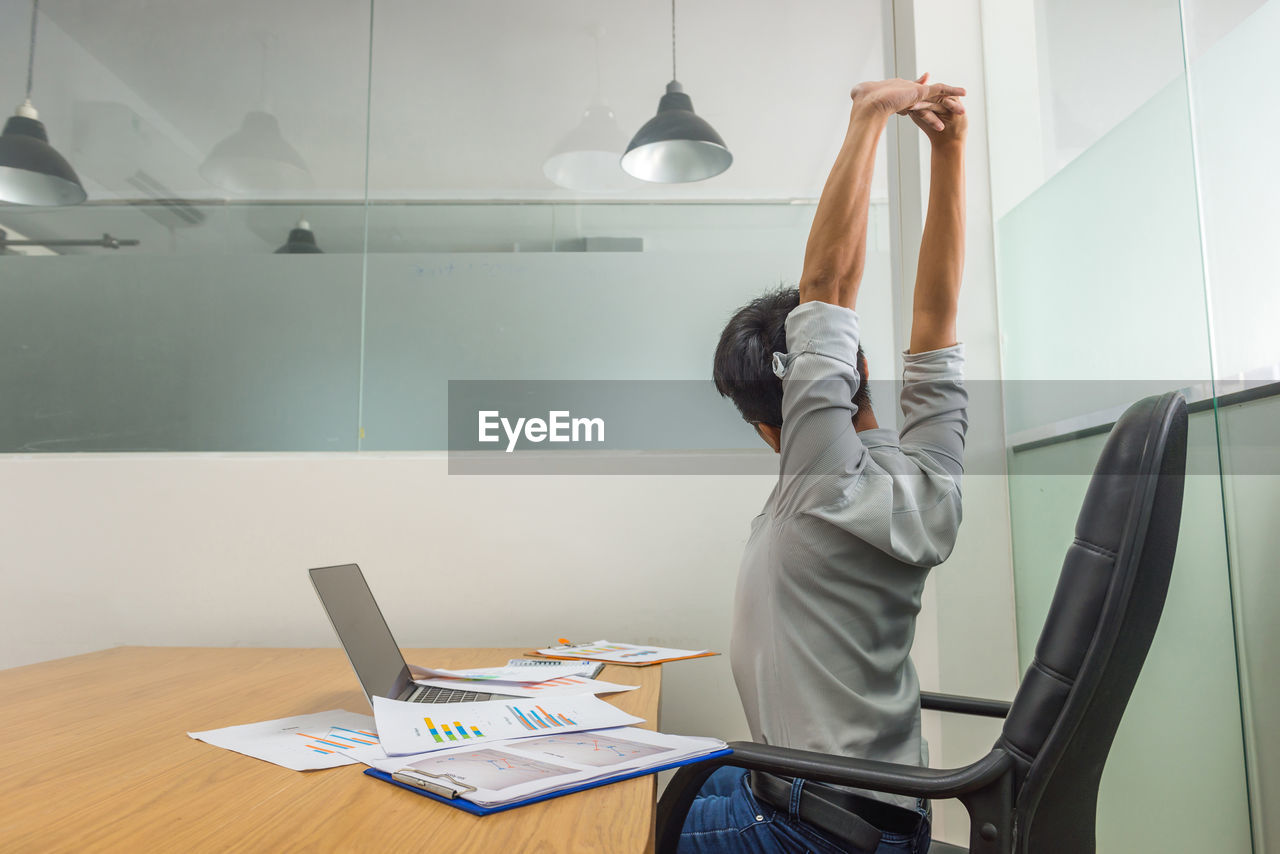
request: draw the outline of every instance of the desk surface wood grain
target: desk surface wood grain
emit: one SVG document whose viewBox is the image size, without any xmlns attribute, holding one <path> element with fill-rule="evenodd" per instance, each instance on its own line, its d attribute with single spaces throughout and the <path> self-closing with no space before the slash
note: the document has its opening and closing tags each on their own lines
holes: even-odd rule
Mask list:
<svg viewBox="0 0 1280 854">
<path fill-rule="evenodd" d="M 341 649 L 169 648 L 123 647 L 0 671 L 0 724 L 6 740 L 0 755 L 0 850 L 7 852 L 104 851 L 141 852 L 464 852 L 477 854 L 640 853 L 652 847 L 655 787 L 652 775 L 485 817 L 477 817 L 363 776 L 363 764 L 313 772 L 295 772 L 190 739 L 186 733 L 334 709 L 370 713 Z M 640 686 L 640 690 L 603 697 L 653 725 L 657 716 L 661 677 L 659 668 L 606 667 L 600 678 Z M 454 668 L 497 665 L 522 654 L 522 649 L 406 650 L 413 663 Z"/>
</svg>

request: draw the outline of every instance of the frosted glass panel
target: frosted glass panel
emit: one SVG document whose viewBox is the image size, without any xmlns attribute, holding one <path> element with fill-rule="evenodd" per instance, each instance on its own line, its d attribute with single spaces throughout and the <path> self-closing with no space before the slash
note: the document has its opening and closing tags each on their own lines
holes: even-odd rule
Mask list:
<svg viewBox="0 0 1280 854">
<path fill-rule="evenodd" d="M 1181 80 L 1165 89 L 1000 220 L 997 225 L 999 284 L 1008 428 L 1014 433 L 1072 416 L 1125 404 L 1146 394 L 1207 379 L 1210 368 L 1191 143 L 1185 91 Z"/>
<path fill-rule="evenodd" d="M 643 414 L 654 423 L 652 448 L 758 448 L 759 440 L 728 401 L 720 400 L 710 381 L 713 353 L 723 324 L 736 308 L 767 290 L 797 281 L 813 207 L 793 205 L 646 205 L 558 206 L 544 209 L 555 217 L 556 251 L 551 251 L 550 233 L 539 241 L 527 235 L 519 251 L 466 253 L 381 253 L 369 255 L 363 449 L 444 449 L 447 445 L 449 380 L 502 380 L 695 381 L 706 385 L 696 393 L 680 388 L 673 397 L 683 404 Z M 869 364 L 890 377 L 897 371 L 891 328 L 891 296 L 885 205 L 874 206 L 865 281 L 859 300 Z M 485 229 L 493 246 L 502 241 L 504 215 L 521 207 L 489 206 Z M 589 241 L 601 241 L 613 250 L 594 251 Z"/>
<path fill-rule="evenodd" d="M 1099 792 L 1098 851 L 1103 854 L 1137 851 L 1213 851 L 1222 854 L 1247 854 L 1251 848 L 1238 686 L 1236 678 L 1231 596 L 1221 518 L 1220 478 L 1212 474 L 1187 476 L 1180 538 L 1164 615 L 1110 753 Z M 1099 435 L 1011 455 L 1010 497 L 1014 512 L 1014 555 L 1019 652 L 1024 666 L 1031 662 L 1089 479 L 1087 475 L 1043 475 L 1027 471 L 1090 471 L 1107 437 Z M 1212 411 L 1192 415 L 1188 467 L 1203 471 L 1215 469 L 1214 421 Z"/>
<path fill-rule="evenodd" d="M 214 266 L 179 257 L 113 256 L 5 258 L 0 290 L 0 340 L 4 353 L 0 368 L 0 451 L 78 451 L 355 450 L 359 380 L 360 324 L 360 258 L 356 255 L 267 255 L 223 258 Z"/>
</svg>

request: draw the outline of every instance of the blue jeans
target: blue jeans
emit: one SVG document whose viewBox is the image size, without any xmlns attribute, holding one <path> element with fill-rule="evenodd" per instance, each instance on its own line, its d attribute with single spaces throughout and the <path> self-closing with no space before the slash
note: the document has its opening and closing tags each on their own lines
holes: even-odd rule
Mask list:
<svg viewBox="0 0 1280 854">
<path fill-rule="evenodd" d="M 916 833 L 909 835 L 885 833 L 875 852 L 852 848 L 795 819 L 795 800 L 789 811 L 782 811 L 757 801 L 750 789 L 748 773 L 741 768 L 723 767 L 715 772 L 702 787 L 692 805 L 682 831 L 677 854 L 835 854 L 927 854 L 930 842 L 930 823 L 926 808 L 921 805 L 922 822 Z"/>
</svg>

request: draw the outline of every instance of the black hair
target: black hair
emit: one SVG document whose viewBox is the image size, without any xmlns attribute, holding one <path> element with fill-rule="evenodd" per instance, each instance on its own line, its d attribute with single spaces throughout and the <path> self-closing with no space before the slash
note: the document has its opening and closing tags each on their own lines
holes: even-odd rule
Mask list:
<svg viewBox="0 0 1280 854">
<path fill-rule="evenodd" d="M 714 385 L 722 396 L 730 398 L 746 420 L 780 427 L 782 423 L 782 382 L 773 371 L 773 352 L 786 352 L 785 319 L 799 304 L 799 288 L 782 286 L 763 295 L 737 310 L 724 328 L 715 352 L 713 370 Z M 867 371 L 864 353 L 859 346 L 857 357 L 858 389 L 852 401 L 859 410 L 870 405 L 870 394 L 866 384 Z"/>
</svg>

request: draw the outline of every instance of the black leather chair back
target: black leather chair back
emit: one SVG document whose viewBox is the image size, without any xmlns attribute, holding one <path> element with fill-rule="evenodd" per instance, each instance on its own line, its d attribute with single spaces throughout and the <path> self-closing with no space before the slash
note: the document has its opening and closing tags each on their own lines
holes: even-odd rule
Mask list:
<svg viewBox="0 0 1280 854">
<path fill-rule="evenodd" d="M 1016 852 L 1089 854 L 1094 851 L 1097 792 L 1107 754 L 1156 630 L 1168 588 L 1181 517 L 1187 436 L 1187 411 L 1184 397 L 1175 392 L 1144 399 L 1130 407 L 1115 424 L 1095 468 L 1036 653 L 1014 700 L 998 744 L 1015 756 Z"/>
</svg>

